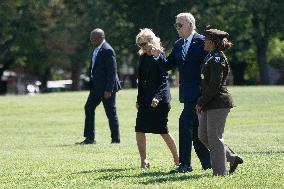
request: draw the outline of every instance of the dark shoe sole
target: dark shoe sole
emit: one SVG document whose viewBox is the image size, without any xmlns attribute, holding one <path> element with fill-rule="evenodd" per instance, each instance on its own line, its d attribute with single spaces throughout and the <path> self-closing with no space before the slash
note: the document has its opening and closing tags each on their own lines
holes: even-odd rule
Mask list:
<svg viewBox="0 0 284 189">
<path fill-rule="evenodd" d="M 237 155 L 233 164 L 230 168 L 229 173 L 231 174 L 235 172 L 239 164 L 243 164 L 243 159 L 240 157 L 238 156 Z"/>
<path fill-rule="evenodd" d="M 112 141 L 111 144 L 119 144 L 121 142 L 119 141 Z"/>
<path fill-rule="evenodd" d="M 87 141 L 84 141 L 80 142 L 76 142 L 75 145 L 85 145 L 92 144 L 96 144 L 96 141 L 91 141 L 85 142 Z"/>
<path fill-rule="evenodd" d="M 188 170 L 177 170 L 179 169 L 172 170 L 168 173 L 170 174 L 172 174 L 183 173 L 192 172 L 194 170 L 191 168 L 186 169 Z"/>
</svg>

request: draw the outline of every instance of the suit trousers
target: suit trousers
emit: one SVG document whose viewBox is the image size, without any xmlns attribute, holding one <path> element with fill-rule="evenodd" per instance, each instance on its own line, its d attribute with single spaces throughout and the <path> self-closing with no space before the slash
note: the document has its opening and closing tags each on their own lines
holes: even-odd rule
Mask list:
<svg viewBox="0 0 284 189">
<path fill-rule="evenodd" d="M 215 109 L 202 112 L 199 116 L 199 123 L 198 136 L 202 143 L 207 146 L 210 151 L 211 163 L 212 163 L 213 175 L 227 175 L 226 165 L 226 161 L 230 162 L 234 160 L 235 154 L 224 142 L 223 136 L 225 125 L 226 119 L 230 110 L 229 108 L 223 108 L 221 109 Z"/>
<path fill-rule="evenodd" d="M 92 90 L 91 90 L 84 108 L 85 108 L 85 120 L 84 137 L 91 140 L 95 140 L 95 110 L 98 105 L 102 102 L 103 102 L 104 109 L 108 119 L 110 131 L 111 131 L 111 137 L 112 141 L 116 142 L 120 141 L 120 137 L 119 126 L 118 118 L 116 110 L 116 93 L 112 93 L 111 97 L 107 99 L 105 99 L 102 97 L 96 96 Z"/>
<path fill-rule="evenodd" d="M 191 166 L 191 159 L 192 143 L 193 145 L 196 153 L 201 163 L 203 169 L 206 169 L 211 168 L 210 155 L 209 151 L 199 139 L 198 136 L 198 118 L 195 109 L 196 103 L 194 102 L 190 102 L 192 103 L 186 102 L 188 103 L 184 103 L 184 108 L 180 116 L 179 121 L 179 151 L 180 163 L 189 166 Z"/>
</svg>

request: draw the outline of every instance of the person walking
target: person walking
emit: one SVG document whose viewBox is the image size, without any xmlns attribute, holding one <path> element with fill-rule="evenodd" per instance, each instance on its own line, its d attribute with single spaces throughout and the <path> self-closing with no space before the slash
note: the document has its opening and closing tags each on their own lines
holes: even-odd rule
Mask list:
<svg viewBox="0 0 284 189">
<path fill-rule="evenodd" d="M 116 62 L 115 53 L 112 47 L 106 42 L 105 38 L 105 34 L 103 30 L 98 27 L 91 32 L 90 36 L 90 40 L 94 48 L 91 62 L 89 70 L 90 80 L 90 92 L 86 103 L 84 108 L 85 110 L 85 123 L 84 134 L 85 140 L 75 143 L 83 145 L 88 144 L 92 144 L 96 143 L 95 136 L 95 110 L 98 105 L 102 102 L 108 119 L 109 126 L 111 133 L 111 143 L 120 143 L 120 138 L 119 125 L 117 113 L 116 108 L 116 94 L 121 88 L 117 73 L 117 67 Z"/>
<path fill-rule="evenodd" d="M 198 119 L 195 108 L 197 100 L 201 93 L 200 89 L 201 85 L 200 72 L 202 63 L 207 53 L 204 50 L 204 37 L 196 32 L 195 19 L 192 14 L 187 12 L 185 13 L 181 13 L 176 16 L 176 20 L 175 27 L 179 35 L 180 39 L 176 41 L 172 50 L 168 57 L 161 57 L 161 51 L 153 45 L 152 48 L 152 53 L 156 58 L 160 57 L 157 62 L 164 70 L 171 70 L 177 67 L 179 71 L 179 101 L 185 105 L 179 119 L 179 153 L 180 165 L 169 173 L 183 173 L 192 171 L 191 153 L 193 144 L 196 153 L 201 163 L 203 169 L 211 169 L 210 155 L 209 150 L 202 144 L 198 138 Z"/>
<path fill-rule="evenodd" d="M 138 90 L 137 101 L 136 106 L 138 110 L 137 114 L 135 130 L 136 134 L 136 139 L 141 161 L 140 168 L 149 168 L 150 165 L 146 155 L 146 137 L 145 133 L 160 134 L 172 153 L 173 160 L 175 165 L 178 165 L 179 163 L 178 153 L 174 139 L 169 132 L 167 124 L 168 120 L 168 114 L 171 108 L 170 103 L 171 98 L 168 80 L 168 73 L 160 68 L 158 64 L 154 63 L 158 60 L 155 60 L 151 53 L 151 45 L 155 45 L 162 50 L 160 39 L 154 34 L 152 30 L 145 28 L 146 29 L 141 29 L 140 33 L 136 36 L 136 42 L 140 49 L 139 52 L 140 58 L 138 72 Z"/>
<path fill-rule="evenodd" d="M 202 80 L 202 93 L 197 102 L 196 109 L 199 119 L 199 125 L 198 136 L 200 140 L 210 151 L 211 162 L 214 176 L 227 176 L 226 161 L 230 162 L 230 168 L 229 173 L 234 173 L 238 165 L 243 163 L 243 159 L 237 155 L 224 143 L 224 139 L 223 137 L 226 119 L 230 110 L 234 105 L 232 98 L 226 87 L 226 80 L 229 73 L 229 65 L 226 57 L 223 51 L 228 48 L 233 44 L 227 39 L 228 33 L 217 29 L 207 29 L 205 35 L 205 45 L 204 49 L 209 52 L 209 53 L 205 59 L 203 64 L 201 76 Z"/>
</svg>

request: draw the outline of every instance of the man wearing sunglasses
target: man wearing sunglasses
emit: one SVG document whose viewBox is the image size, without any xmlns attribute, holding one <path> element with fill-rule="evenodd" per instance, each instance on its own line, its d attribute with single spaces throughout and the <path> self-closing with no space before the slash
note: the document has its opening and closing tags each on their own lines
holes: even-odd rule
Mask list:
<svg viewBox="0 0 284 189">
<path fill-rule="evenodd" d="M 179 119 L 179 149 L 180 165 L 169 173 L 183 173 L 192 171 L 191 157 L 192 145 L 193 144 L 196 153 L 201 163 L 203 169 L 207 169 L 211 168 L 210 157 L 209 150 L 202 144 L 198 138 L 198 120 L 195 109 L 197 100 L 201 93 L 200 89 L 201 81 L 200 75 L 201 71 L 201 65 L 206 55 L 204 48 L 204 37 L 195 31 L 195 19 L 191 13 L 181 13 L 176 16 L 176 22 L 174 25 L 179 35 L 180 39 L 176 41 L 172 50 L 172 51 L 168 57 L 164 59 L 158 59 L 160 66 L 167 70 L 173 70 L 176 66 L 179 70 L 179 99 L 181 103 L 184 103 L 184 107 Z M 152 49 L 152 54 L 157 58 L 161 52 L 161 51 L 153 46 Z"/>
</svg>

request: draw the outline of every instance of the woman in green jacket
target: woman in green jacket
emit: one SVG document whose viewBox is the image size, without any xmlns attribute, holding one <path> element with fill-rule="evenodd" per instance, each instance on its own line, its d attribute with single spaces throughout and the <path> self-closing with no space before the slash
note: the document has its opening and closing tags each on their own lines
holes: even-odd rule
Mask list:
<svg viewBox="0 0 284 189">
<path fill-rule="evenodd" d="M 227 40 L 228 33 L 217 29 L 207 29 L 205 35 L 205 45 L 204 49 L 209 53 L 205 59 L 203 64 L 201 73 L 202 85 L 202 94 L 197 103 L 196 108 L 199 119 L 199 125 L 198 136 L 200 140 L 210 151 L 210 155 L 212 166 L 214 176 L 222 176 L 227 175 L 226 162 L 230 162 L 230 168 L 229 172 L 233 173 L 236 169 L 238 165 L 243 163 L 243 160 L 230 149 L 224 142 L 223 136 L 226 119 L 230 109 L 234 107 L 233 101 L 230 94 L 227 89 L 226 85 L 226 81 L 229 71 L 229 65 L 226 57 L 223 51 L 231 46 L 231 42 Z"/>
</svg>

